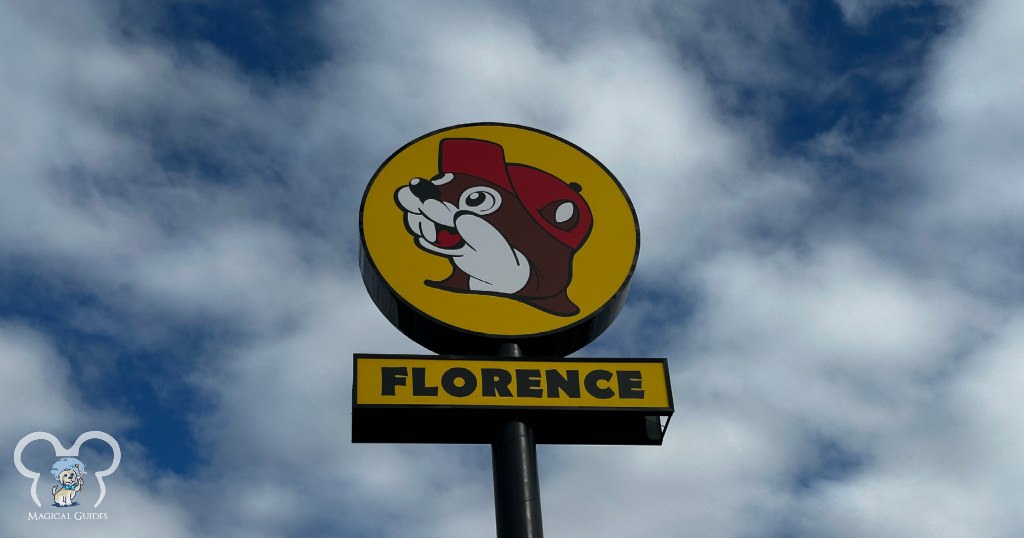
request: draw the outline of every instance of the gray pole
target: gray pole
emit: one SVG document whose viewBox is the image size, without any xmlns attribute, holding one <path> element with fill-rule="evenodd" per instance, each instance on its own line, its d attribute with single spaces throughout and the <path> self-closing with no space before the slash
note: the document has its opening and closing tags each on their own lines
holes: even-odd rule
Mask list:
<svg viewBox="0 0 1024 538">
<path fill-rule="evenodd" d="M 539 482 L 535 440 L 531 428 L 520 420 L 509 420 L 499 427 L 492 445 L 492 458 L 497 538 L 543 538 Z M 499 355 L 507 357 L 521 357 L 521 350 L 517 344 L 504 344 L 499 351 Z"/>
</svg>

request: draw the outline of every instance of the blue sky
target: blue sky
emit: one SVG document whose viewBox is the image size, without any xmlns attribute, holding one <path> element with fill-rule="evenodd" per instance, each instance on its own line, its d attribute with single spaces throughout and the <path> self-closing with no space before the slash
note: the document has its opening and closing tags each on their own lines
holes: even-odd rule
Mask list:
<svg viewBox="0 0 1024 538">
<path fill-rule="evenodd" d="M 641 221 L 642 251 L 627 305 L 614 325 L 580 355 L 669 357 L 677 410 L 663 447 L 540 447 L 545 530 L 552 536 L 849 537 L 1013 537 L 1024 532 L 1019 486 L 1024 480 L 1024 414 L 1019 388 L 1024 375 L 1024 181 L 1024 66 L 1024 5 L 1014 0 L 928 1 L 909 0 L 612 2 L 8 2 L 0 6 L 0 403 L 0 445 L 12 450 L 22 435 L 47 430 L 69 444 L 83 431 L 105 430 L 121 442 L 123 466 L 107 480 L 106 522 L 30 522 L 26 478 L 0 465 L 0 535 L 111 536 L 486 536 L 494 533 L 489 447 L 349 444 L 351 353 L 424 353 L 387 323 L 366 296 L 357 267 L 358 201 L 374 170 L 391 152 L 424 133 L 463 122 L 496 121 L 529 125 L 571 140 L 605 163 L 629 192 Z M 45 471 L 54 459 L 35 448 L 26 458 Z"/>
</svg>

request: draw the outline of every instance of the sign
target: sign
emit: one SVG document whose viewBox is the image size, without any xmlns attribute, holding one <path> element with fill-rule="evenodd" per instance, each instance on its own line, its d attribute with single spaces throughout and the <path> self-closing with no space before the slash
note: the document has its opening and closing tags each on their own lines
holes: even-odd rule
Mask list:
<svg viewBox="0 0 1024 538">
<path fill-rule="evenodd" d="M 580 408 L 671 410 L 665 360 L 549 360 L 545 361 L 462 358 L 356 355 L 355 360 L 355 405 L 442 405 L 446 406 Z"/>
<path fill-rule="evenodd" d="M 600 336 L 622 309 L 639 252 L 639 225 L 630 199 L 611 172 L 587 152 L 562 138 L 536 129 L 502 123 L 476 123 L 449 127 L 418 137 L 392 154 L 375 172 L 364 193 L 359 212 L 361 277 L 374 303 L 391 323 L 414 341 L 443 356 L 354 355 L 352 442 L 491 443 L 498 537 L 542 535 L 535 444 L 661 444 L 673 411 L 666 359 L 563 359 Z"/>
<path fill-rule="evenodd" d="M 614 176 L 597 160 L 577 146 L 548 133 L 516 125 L 485 123 L 449 127 L 420 137 L 395 152 L 376 171 L 365 192 L 360 210 L 361 272 L 372 299 L 389 320 L 405 334 L 434 352 L 457 354 L 489 354 L 505 343 L 518 343 L 527 355 L 567 355 L 589 343 L 606 329 L 622 307 L 639 250 L 638 223 L 631 202 Z"/>
<path fill-rule="evenodd" d="M 354 358 L 353 440 L 359 442 L 492 442 L 494 425 L 507 416 L 527 417 L 540 442 L 559 442 L 617 444 L 660 444 L 663 430 L 660 418 L 672 416 L 673 408 L 666 359 L 623 359 L 547 360 L 476 357 L 356 354 Z"/>
</svg>

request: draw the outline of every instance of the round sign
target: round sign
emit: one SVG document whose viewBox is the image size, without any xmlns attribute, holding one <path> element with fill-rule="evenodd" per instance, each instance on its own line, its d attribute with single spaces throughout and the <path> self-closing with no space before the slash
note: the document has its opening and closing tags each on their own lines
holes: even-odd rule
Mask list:
<svg viewBox="0 0 1024 538">
<path fill-rule="evenodd" d="M 448 127 L 420 137 L 393 153 L 377 170 L 364 193 L 360 213 L 361 273 L 374 302 L 396 327 L 422 345 L 440 354 L 494 353 L 502 344 L 517 343 L 527 355 L 567 355 L 590 342 L 606 329 L 623 305 L 639 250 L 639 230 L 633 206 L 619 183 L 604 166 L 580 148 L 554 135 L 518 125 L 482 123 Z"/>
</svg>

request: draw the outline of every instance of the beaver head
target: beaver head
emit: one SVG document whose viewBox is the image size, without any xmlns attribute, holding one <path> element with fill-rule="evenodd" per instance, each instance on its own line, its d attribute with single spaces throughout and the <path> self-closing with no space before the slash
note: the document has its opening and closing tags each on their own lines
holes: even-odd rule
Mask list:
<svg viewBox="0 0 1024 538">
<path fill-rule="evenodd" d="M 498 295 L 516 299 L 553 314 L 565 316 L 575 315 L 580 310 L 566 295 L 572 276 L 572 259 L 587 237 L 592 226 L 592 216 L 577 184 L 567 184 L 547 172 L 524 165 L 506 164 L 502 147 L 495 143 L 472 139 L 444 139 L 440 145 L 440 173 L 431 180 L 416 178 L 395 192 L 396 203 L 405 213 L 405 225 L 421 249 L 450 259 L 454 270 L 444 281 L 426 281 L 427 285 L 452 291 Z"/>
</svg>

